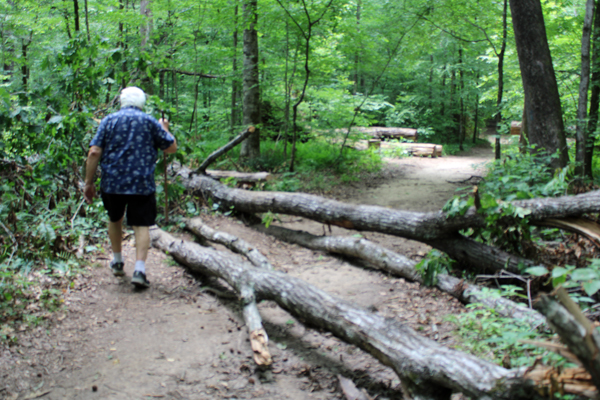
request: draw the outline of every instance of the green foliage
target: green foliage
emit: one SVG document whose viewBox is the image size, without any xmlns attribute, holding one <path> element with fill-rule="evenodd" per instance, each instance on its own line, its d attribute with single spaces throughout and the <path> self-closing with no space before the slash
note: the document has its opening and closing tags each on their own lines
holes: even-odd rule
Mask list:
<svg viewBox="0 0 600 400">
<path fill-rule="evenodd" d="M 433 286 L 437 284 L 437 276 L 440 274 L 447 274 L 451 267 L 456 262 L 450 259 L 447 255 L 436 250 L 432 250 L 415 266 L 416 270 L 420 273 L 423 278 L 423 283 L 428 286 Z"/>
<path fill-rule="evenodd" d="M 586 307 L 591 303 L 597 302 L 592 297 L 600 291 L 600 260 L 596 259 L 591 259 L 589 265 L 584 268 L 577 268 L 571 265 L 566 265 L 563 267 L 556 266 L 550 271 L 546 268 L 542 266 L 529 268 L 525 271 L 534 276 L 545 276 L 549 274 L 551 283 L 553 287 L 563 286 L 568 289 L 581 289 L 585 295 L 581 295 L 580 292 L 574 292 L 570 294 L 574 301 L 579 302 L 582 307 Z"/>
<path fill-rule="evenodd" d="M 557 155 L 548 156 L 536 155 L 534 147 L 521 154 L 516 147 L 510 147 L 505 152 L 505 157 L 501 160 L 495 160 L 488 170 L 485 180 L 479 186 L 482 192 L 488 193 L 497 198 L 507 201 L 540 197 L 554 197 L 566 194 L 573 171 L 573 166 L 568 166 L 561 170 L 552 171 L 548 166 L 553 158 Z"/>
<path fill-rule="evenodd" d="M 456 326 L 456 332 L 462 340 L 459 347 L 475 355 L 501 365 L 504 358 L 510 360 L 511 366 L 515 368 L 533 365 L 537 357 L 541 357 L 543 364 L 562 365 L 566 363 L 564 359 L 556 354 L 549 352 L 544 349 L 520 342 L 522 340 L 549 341 L 552 336 L 549 332 L 540 333 L 530 328 L 529 324 L 511 317 L 504 317 L 498 314 L 495 310 L 487 308 L 479 304 L 471 304 L 466 306 L 468 311 L 457 316 L 448 317 Z M 489 294 L 495 296 L 503 295 L 502 291 L 494 291 Z"/>
<path fill-rule="evenodd" d="M 523 254 L 523 245 L 532 240 L 532 230 L 528 221 L 529 210 L 514 206 L 509 201 L 543 197 L 551 197 L 566 194 L 572 169 L 570 166 L 561 170 L 553 171 L 547 166 L 553 156 L 533 155 L 535 148 L 524 154 L 511 147 L 503 160 L 495 161 L 489 165 L 488 172 L 485 178 L 478 186 L 478 194 L 480 205 L 477 212 L 485 216 L 486 225 L 485 229 L 475 229 L 468 232 L 471 237 L 504 249 L 515 254 Z M 467 194 L 456 196 L 447 202 L 443 209 L 447 212 L 449 218 L 456 215 L 462 215 L 475 204 L 475 198 Z"/>
</svg>

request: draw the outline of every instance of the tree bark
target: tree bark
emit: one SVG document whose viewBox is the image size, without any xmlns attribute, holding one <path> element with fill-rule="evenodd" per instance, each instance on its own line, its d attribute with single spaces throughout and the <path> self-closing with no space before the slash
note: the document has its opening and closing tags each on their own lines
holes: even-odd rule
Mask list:
<svg viewBox="0 0 600 400">
<path fill-rule="evenodd" d="M 150 38 L 152 27 L 152 13 L 150 7 L 150 0 L 140 0 L 140 14 L 145 17 L 145 21 L 142 24 L 140 28 L 141 44 L 142 48 L 145 47 Z"/>
<path fill-rule="evenodd" d="M 525 95 L 525 107 L 528 123 L 530 144 L 537 146 L 539 150 L 549 154 L 559 153 L 559 159 L 551 164 L 552 166 L 565 167 L 569 160 L 567 149 L 559 93 L 547 39 L 540 0 L 510 0 L 510 4 L 518 56 Z"/>
<path fill-rule="evenodd" d="M 187 189 L 201 193 L 205 199 L 210 198 L 216 203 L 225 208 L 247 213 L 273 212 L 304 217 L 323 223 L 361 231 L 371 231 L 389 234 L 423 242 L 444 252 L 467 267 L 477 270 L 499 271 L 505 269 L 514 273 L 521 273 L 523 268 L 537 265 L 536 263 L 460 235 L 458 231 L 469 228 L 485 227 L 485 220 L 474 207 L 461 216 L 449 218 L 442 211 L 426 213 L 397 210 L 374 206 L 360 205 L 351 205 L 313 195 L 276 192 L 254 192 L 230 188 L 202 175 L 190 176 L 190 170 L 183 169 L 178 173 Z M 527 209 L 531 212 L 529 216 L 532 225 L 545 219 L 579 216 L 585 213 L 600 212 L 600 190 L 580 195 L 558 198 L 526 200 L 511 202 L 515 206 Z"/>
<path fill-rule="evenodd" d="M 586 165 L 592 165 L 592 159 L 594 150 L 593 143 L 598 123 L 598 116 L 600 105 L 600 4 L 595 7 L 593 30 L 593 38 L 592 43 L 593 49 L 591 65 L 591 88 L 590 107 L 588 125 L 588 133 L 590 142 L 586 148 Z"/>
<path fill-rule="evenodd" d="M 195 172 L 199 174 L 204 174 L 209 165 L 222 155 L 227 153 L 227 152 L 238 144 L 242 142 L 250 136 L 255 132 L 255 127 L 251 126 L 227 144 L 226 145 L 210 154 Z"/>
<path fill-rule="evenodd" d="M 576 174 L 582 177 L 592 178 L 592 166 L 587 164 L 586 152 L 587 152 L 589 132 L 587 128 L 587 119 L 588 94 L 590 75 L 590 41 L 591 37 L 592 21 L 594 13 L 594 0 L 587 0 L 583 27 L 582 31 L 581 52 L 581 73 L 579 89 L 577 117 L 576 136 Z"/>
<path fill-rule="evenodd" d="M 85 20 L 86 29 L 88 42 L 92 41 L 91 40 L 89 25 L 89 19 L 88 4 L 88 0 L 84 0 L 84 4 Z"/>
<path fill-rule="evenodd" d="M 384 127 L 373 126 L 371 127 L 353 127 L 352 130 L 354 132 L 356 131 L 370 135 L 376 138 L 393 138 L 395 139 L 400 138 L 411 139 L 415 142 L 418 138 L 418 133 L 417 129 L 413 128 Z"/>
<path fill-rule="evenodd" d="M 80 26 L 79 9 L 78 0 L 73 0 L 74 10 L 74 16 L 75 32 L 76 34 L 80 32 Z"/>
<path fill-rule="evenodd" d="M 239 92 L 238 69 L 237 51 L 238 41 L 238 5 L 236 4 L 234 8 L 234 26 L 232 52 L 233 52 L 232 69 L 232 73 L 233 77 L 232 82 L 231 111 L 231 134 L 234 135 L 236 127 L 239 124 L 238 119 L 238 104 Z"/>
<path fill-rule="evenodd" d="M 220 180 L 225 179 L 235 179 L 238 185 L 246 183 L 249 184 L 254 184 L 260 182 L 268 181 L 274 179 L 273 175 L 267 172 L 246 173 L 237 171 L 217 170 L 212 170 L 206 169 L 206 175 L 214 179 Z"/>
<path fill-rule="evenodd" d="M 261 122 L 260 111 L 259 70 L 258 66 L 259 60 L 258 35 L 256 29 L 258 19 L 257 0 L 247 0 L 244 4 L 243 9 L 244 17 L 243 48 L 243 119 L 242 123 L 245 125 L 259 126 Z M 243 141 L 240 151 L 240 157 L 251 160 L 260 157 L 260 133 L 258 128 L 246 141 Z"/>
<path fill-rule="evenodd" d="M 498 63 L 497 67 L 498 73 L 498 89 L 496 106 L 497 108 L 497 112 L 494 118 L 496 123 L 495 128 L 497 135 L 497 126 L 501 123 L 502 115 L 501 111 L 502 107 L 503 91 L 504 83 L 503 76 L 504 58 L 506 49 L 507 41 L 507 37 L 508 25 L 507 21 L 508 9 L 508 0 L 504 0 L 503 4 L 502 25 L 503 32 L 502 33 L 502 42 L 500 52 L 497 53 Z"/>
<path fill-rule="evenodd" d="M 462 229 L 485 227 L 485 219 L 472 207 L 463 215 L 450 218 L 443 212 L 413 212 L 366 205 L 353 205 L 308 194 L 279 192 L 254 192 L 230 188 L 202 175 L 189 176 L 189 170 L 182 169 L 179 173 L 188 189 L 199 192 L 204 196 L 228 208 L 232 206 L 238 211 L 252 213 L 272 212 L 304 217 L 320 222 L 355 230 L 380 232 L 424 242 L 446 239 L 456 240 L 455 233 Z M 600 213 L 600 190 L 574 196 L 514 201 L 510 204 L 531 211 L 529 218 L 532 223 L 542 219 L 578 216 L 587 213 Z"/>
<path fill-rule="evenodd" d="M 592 324 L 583 314 L 577 305 L 573 302 L 564 288 L 560 287 L 555 293 L 555 296 L 541 295 L 534 306 L 541 311 L 546 317 L 551 325 L 559 335 L 562 340 L 590 374 L 596 387 L 600 389 L 600 335 Z"/>
<path fill-rule="evenodd" d="M 387 319 L 359 308 L 345 301 L 338 299 L 303 281 L 280 272 L 255 268 L 237 256 L 226 256 L 218 251 L 180 240 L 159 229 L 151 230 L 152 246 L 167 252 L 177 260 L 195 271 L 219 277 L 237 290 L 241 279 L 253 287 L 257 298 L 272 300 L 294 316 L 310 325 L 329 331 L 337 337 L 370 353 L 384 364 L 392 367 L 403 383 L 412 398 L 449 399 L 452 391 L 459 391 L 476 398 L 516 400 L 536 398 L 533 382 L 522 378 L 524 370 L 508 370 L 468 354 L 441 346 L 436 342 L 417 335 L 412 329 L 395 320 Z"/>
</svg>

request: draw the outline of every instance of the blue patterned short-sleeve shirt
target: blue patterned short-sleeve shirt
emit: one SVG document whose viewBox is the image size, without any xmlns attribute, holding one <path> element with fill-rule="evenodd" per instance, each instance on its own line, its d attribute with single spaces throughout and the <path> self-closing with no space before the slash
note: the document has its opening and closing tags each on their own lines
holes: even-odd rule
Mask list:
<svg viewBox="0 0 600 400">
<path fill-rule="evenodd" d="M 102 120 L 95 136 L 89 145 L 102 148 L 102 154 L 100 162 L 101 170 L 101 188 L 104 193 L 147 195 L 155 192 L 155 184 L 154 173 L 157 156 L 157 150 L 164 150 L 174 143 L 174 137 L 163 129 L 157 120 L 135 107 L 125 107 L 119 111 L 109 115 Z"/>
</svg>

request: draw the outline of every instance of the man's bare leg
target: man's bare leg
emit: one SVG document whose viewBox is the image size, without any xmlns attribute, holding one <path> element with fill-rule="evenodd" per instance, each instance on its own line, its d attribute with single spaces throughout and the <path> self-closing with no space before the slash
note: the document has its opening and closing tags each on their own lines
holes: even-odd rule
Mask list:
<svg viewBox="0 0 600 400">
<path fill-rule="evenodd" d="M 119 276 L 123 276 L 124 274 L 123 270 L 122 247 L 122 227 L 123 217 L 119 221 L 113 222 L 109 221 L 108 232 L 109 238 L 111 243 L 111 247 L 113 254 L 113 260 L 111 263 L 111 268 L 114 275 Z"/>
<path fill-rule="evenodd" d="M 148 251 L 150 243 L 149 231 L 149 227 L 145 226 L 133 226 L 135 236 L 136 244 L 136 260 L 145 262 L 147 258 Z"/>
<path fill-rule="evenodd" d="M 150 242 L 149 233 L 149 227 L 145 226 L 133 226 L 136 242 L 136 261 L 134 273 L 132 279 L 132 283 L 138 287 L 145 288 L 149 286 L 149 283 L 146 278 L 145 271 L 145 260 L 146 262 Z"/>
<path fill-rule="evenodd" d="M 122 247 L 122 227 L 123 217 L 119 221 L 115 222 L 109 222 L 108 231 L 109 238 L 111 243 L 111 246 L 113 253 L 121 253 Z"/>
</svg>

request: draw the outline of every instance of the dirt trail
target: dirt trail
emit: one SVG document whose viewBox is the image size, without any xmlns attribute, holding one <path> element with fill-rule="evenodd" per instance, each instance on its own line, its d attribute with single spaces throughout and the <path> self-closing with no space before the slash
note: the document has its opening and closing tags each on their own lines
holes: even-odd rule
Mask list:
<svg viewBox="0 0 600 400">
<path fill-rule="evenodd" d="M 160 252 L 151 249 L 147 270 L 153 286 L 145 291 L 134 291 L 127 279 L 114 278 L 107 267 L 108 257 L 89 269 L 87 276 L 79 278 L 66 296 L 64 310 L 55 314 L 46 326 L 22 333 L 17 346 L 0 348 L 0 399 L 152 399 L 342 399 L 335 375 L 342 374 L 380 400 L 400 398 L 399 382 L 393 372 L 365 353 L 336 339 L 329 334 L 306 328 L 272 303 L 263 301 L 260 307 L 271 342 L 274 365 L 271 375 L 262 374 L 254 369 L 246 331 L 237 301 L 214 293 L 205 278 L 194 278 Z M 251 230 L 234 220 L 212 215 L 202 217 L 212 227 L 240 236 L 257 247 L 278 269 L 303 279 L 333 294 L 385 315 L 402 320 L 426 336 L 450 346 L 454 344 L 450 323 L 444 320 L 445 315 L 459 313 L 464 309 L 456 300 L 443 293 L 352 264 L 347 260 L 280 242 Z M 489 160 L 492 155 L 491 149 L 476 149 L 465 156 L 434 159 L 411 158 L 391 160 L 381 175 L 336 195 L 340 200 L 420 211 L 438 210 L 461 184 L 457 182 L 478 174 L 471 166 Z M 418 260 L 429 249 L 422 244 L 378 234 L 366 233 L 366 237 Z M 325 227 L 301 218 L 284 216 L 280 223 L 287 227 L 323 235 Z M 124 247 L 127 277 L 131 276 L 134 260 L 133 239 L 129 237 Z M 356 233 L 333 227 L 333 234 L 351 235 Z"/>
</svg>

